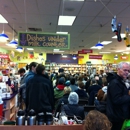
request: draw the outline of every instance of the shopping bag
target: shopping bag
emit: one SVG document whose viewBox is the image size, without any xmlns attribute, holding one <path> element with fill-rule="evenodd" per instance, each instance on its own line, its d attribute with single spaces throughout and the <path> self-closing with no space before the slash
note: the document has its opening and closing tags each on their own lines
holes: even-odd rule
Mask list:
<svg viewBox="0 0 130 130">
<path fill-rule="evenodd" d="M 121 130 L 130 130 L 130 119 L 126 119 L 124 122 Z"/>
</svg>

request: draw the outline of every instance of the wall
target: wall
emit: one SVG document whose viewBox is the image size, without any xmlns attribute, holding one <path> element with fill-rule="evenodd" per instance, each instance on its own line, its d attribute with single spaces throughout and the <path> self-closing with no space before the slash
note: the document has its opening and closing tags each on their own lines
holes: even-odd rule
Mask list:
<svg viewBox="0 0 130 130">
<path fill-rule="evenodd" d="M 0 48 L 0 52 L 4 54 L 9 52 L 8 51 L 2 48 Z"/>
<path fill-rule="evenodd" d="M 27 52 L 20 53 L 18 52 L 14 52 L 14 54 L 11 52 L 9 53 L 11 61 L 18 63 L 30 63 L 35 61 L 36 62 L 41 63 L 41 58 L 44 65 L 45 64 L 46 56 L 46 52 L 45 54 L 44 52 L 42 57 L 41 55 L 39 59 L 39 53 L 34 53 L 34 58 L 29 58 L 29 53 Z"/>
<path fill-rule="evenodd" d="M 124 60 L 122 59 L 121 58 L 122 55 L 120 54 L 118 54 L 118 60 L 114 60 L 114 58 L 115 54 L 103 54 L 102 59 L 89 59 L 89 54 L 81 54 L 78 56 L 84 56 L 84 58 L 79 59 L 78 64 L 86 64 L 87 61 L 91 61 L 92 64 L 97 64 L 112 63 L 118 63 L 122 61 L 126 61 L 130 62 L 130 54 L 126 55 L 128 54 L 124 54 L 123 56 L 127 56 L 129 58 L 125 60 L 124 58 Z M 100 55 L 102 54 L 98 54 L 94 53 L 96 54 L 91 54 L 94 55 Z"/>
</svg>

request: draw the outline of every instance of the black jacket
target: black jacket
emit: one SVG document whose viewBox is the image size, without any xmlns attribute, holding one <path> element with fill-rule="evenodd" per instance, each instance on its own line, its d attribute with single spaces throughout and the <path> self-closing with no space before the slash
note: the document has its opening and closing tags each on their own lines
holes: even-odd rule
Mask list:
<svg viewBox="0 0 130 130">
<path fill-rule="evenodd" d="M 111 77 L 109 77 L 109 83 L 107 93 L 107 115 L 111 122 L 112 121 L 116 122 L 122 121 L 129 118 L 130 120 L 130 96 L 128 94 L 128 89 L 126 87 L 125 83 L 124 83 L 122 78 L 119 75 L 115 74 L 111 74 Z"/>
<path fill-rule="evenodd" d="M 37 75 L 37 74 L 28 82 L 27 86 L 26 95 L 26 103 L 27 111 L 31 110 L 29 109 L 34 109 L 36 113 L 36 114 L 42 112 L 52 112 L 54 108 L 54 93 L 52 85 L 50 81 L 41 75 Z"/>
<path fill-rule="evenodd" d="M 64 105 L 64 107 L 63 107 L 66 114 L 67 115 L 72 116 L 76 115 L 75 116 L 81 117 L 82 121 L 85 117 L 84 111 L 84 107 L 82 106 L 77 105 L 79 104 L 66 104 L 68 105 Z"/>
</svg>

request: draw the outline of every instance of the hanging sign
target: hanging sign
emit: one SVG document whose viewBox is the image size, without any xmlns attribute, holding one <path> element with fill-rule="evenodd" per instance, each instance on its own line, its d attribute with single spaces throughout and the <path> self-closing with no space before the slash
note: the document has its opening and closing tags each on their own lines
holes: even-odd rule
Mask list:
<svg viewBox="0 0 130 130">
<path fill-rule="evenodd" d="M 93 53 L 93 50 L 89 49 L 82 49 L 82 52 L 85 53 Z"/>
<path fill-rule="evenodd" d="M 126 60 L 128 59 L 128 56 L 121 56 L 121 59 Z"/>
<path fill-rule="evenodd" d="M 9 55 L 5 54 L 0 54 L 0 58 L 7 59 L 9 59 Z"/>
<path fill-rule="evenodd" d="M 102 56 L 104 55 L 89 55 L 89 59 L 102 59 Z"/>
<path fill-rule="evenodd" d="M 19 32 L 19 46 L 35 47 L 43 47 L 48 49 L 51 48 L 67 49 L 71 48 L 70 47 L 70 35 L 68 34 L 63 34 L 47 33 L 39 33 L 23 32 Z"/>
<path fill-rule="evenodd" d="M 88 54 L 86 52 L 78 51 L 78 54 Z"/>
</svg>

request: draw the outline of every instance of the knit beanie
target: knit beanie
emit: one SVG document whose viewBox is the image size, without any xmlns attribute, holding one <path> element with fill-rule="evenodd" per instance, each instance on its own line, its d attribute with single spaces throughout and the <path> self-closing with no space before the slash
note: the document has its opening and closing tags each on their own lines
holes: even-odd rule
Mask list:
<svg viewBox="0 0 130 130">
<path fill-rule="evenodd" d="M 79 98 L 78 94 L 75 92 L 71 92 L 69 95 L 68 100 L 69 104 L 78 104 Z"/>
</svg>

